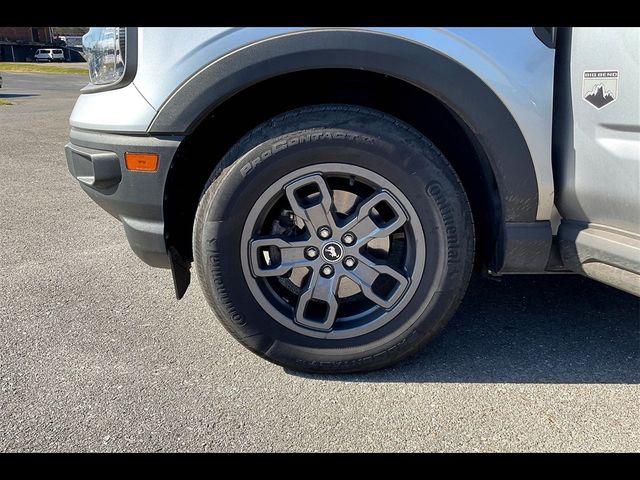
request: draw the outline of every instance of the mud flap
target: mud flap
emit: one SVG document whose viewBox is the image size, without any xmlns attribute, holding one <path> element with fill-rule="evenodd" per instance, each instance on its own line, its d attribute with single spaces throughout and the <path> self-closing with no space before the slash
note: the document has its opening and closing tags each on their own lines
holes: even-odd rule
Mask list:
<svg viewBox="0 0 640 480">
<path fill-rule="evenodd" d="M 190 283 L 191 274 L 190 273 L 191 263 L 185 261 L 175 247 L 171 246 L 168 250 L 168 255 L 170 260 L 170 264 L 174 285 L 175 292 L 177 300 L 180 300 L 185 294 Z"/>
</svg>

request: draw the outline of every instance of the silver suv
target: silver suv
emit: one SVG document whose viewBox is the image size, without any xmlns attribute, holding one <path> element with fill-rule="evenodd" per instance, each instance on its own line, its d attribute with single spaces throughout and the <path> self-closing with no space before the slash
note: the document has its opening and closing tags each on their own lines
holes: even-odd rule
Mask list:
<svg viewBox="0 0 640 480">
<path fill-rule="evenodd" d="M 132 249 L 148 265 L 171 269 L 178 300 L 189 286 L 192 263 L 211 308 L 230 333 L 251 351 L 273 362 L 293 369 L 317 372 L 351 372 L 383 368 L 418 350 L 443 328 L 463 298 L 472 270 L 491 275 L 574 272 L 640 295 L 640 29 L 562 28 L 152 28 L 94 27 L 83 39 L 92 83 L 83 89 L 71 116 L 71 140 L 66 149 L 69 169 L 87 194 L 122 223 Z"/>
</svg>

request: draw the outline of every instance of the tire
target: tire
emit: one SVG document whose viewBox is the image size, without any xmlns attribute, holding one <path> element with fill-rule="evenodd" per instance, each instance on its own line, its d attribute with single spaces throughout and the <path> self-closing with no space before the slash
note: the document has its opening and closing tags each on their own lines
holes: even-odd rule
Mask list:
<svg viewBox="0 0 640 480">
<path fill-rule="evenodd" d="M 472 269 L 475 242 L 472 216 L 466 194 L 454 170 L 433 143 L 415 129 L 393 117 L 368 108 L 332 104 L 300 108 L 278 116 L 253 129 L 225 155 L 205 186 L 196 214 L 193 237 L 195 267 L 207 301 L 226 329 L 249 350 L 276 364 L 298 371 L 331 373 L 368 371 L 386 367 L 416 352 L 444 327 L 463 298 Z"/>
</svg>

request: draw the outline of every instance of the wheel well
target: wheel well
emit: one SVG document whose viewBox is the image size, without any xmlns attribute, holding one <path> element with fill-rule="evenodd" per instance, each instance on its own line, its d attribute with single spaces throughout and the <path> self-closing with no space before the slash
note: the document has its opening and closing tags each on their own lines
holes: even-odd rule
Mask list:
<svg viewBox="0 0 640 480">
<path fill-rule="evenodd" d="M 476 231 L 476 268 L 495 268 L 502 260 L 496 247 L 501 233 L 502 212 L 497 184 L 485 153 L 468 127 L 456 114 L 438 99 L 418 87 L 393 77 L 361 70 L 341 69 L 318 69 L 284 74 L 259 83 L 239 92 L 215 108 L 185 139 L 174 156 L 165 187 L 164 204 L 165 236 L 167 247 L 174 247 L 182 258 L 189 262 L 193 261 L 191 238 L 196 209 L 207 180 L 226 152 L 246 133 L 261 123 L 276 115 L 301 106 L 326 103 L 340 103 L 360 105 L 376 109 L 399 118 L 420 131 L 436 144 L 450 162 L 460 178 L 470 202 Z"/>
</svg>

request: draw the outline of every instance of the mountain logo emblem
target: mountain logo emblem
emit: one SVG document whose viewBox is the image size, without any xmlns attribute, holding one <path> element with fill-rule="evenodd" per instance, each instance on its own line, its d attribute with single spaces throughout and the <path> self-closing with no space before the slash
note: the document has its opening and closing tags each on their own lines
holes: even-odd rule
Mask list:
<svg viewBox="0 0 640 480">
<path fill-rule="evenodd" d="M 598 110 L 608 105 L 616 100 L 618 96 L 618 89 L 619 71 L 615 70 L 603 70 L 601 71 L 584 71 L 583 76 L 582 96 L 584 100 L 590 104 Z"/>
</svg>

